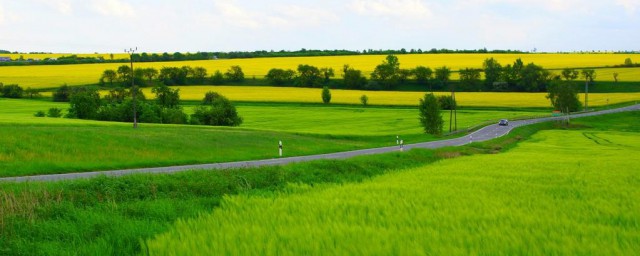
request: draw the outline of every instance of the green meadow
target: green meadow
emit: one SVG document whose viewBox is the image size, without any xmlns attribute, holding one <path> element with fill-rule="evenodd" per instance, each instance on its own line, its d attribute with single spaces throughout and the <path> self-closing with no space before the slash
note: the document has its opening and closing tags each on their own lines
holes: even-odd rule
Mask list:
<svg viewBox="0 0 640 256">
<path fill-rule="evenodd" d="M 439 138 L 423 134 L 418 124 L 417 110 L 410 108 L 393 108 L 346 106 L 283 105 L 239 105 L 238 110 L 245 120 L 243 125 L 238 128 L 229 128 L 183 125 L 140 124 L 140 129 L 133 130 L 130 123 L 88 121 L 64 118 L 34 117 L 35 111 L 46 111 L 53 107 L 67 109 L 69 104 L 30 100 L 0 99 L 0 142 L 3 146 L 0 150 L 0 177 L 77 172 L 144 167 L 151 167 L 273 158 L 277 157 L 277 144 L 281 139 L 285 146 L 284 156 L 295 156 L 344 151 L 395 144 L 395 135 L 400 135 L 408 143 L 431 141 Z M 546 115 L 542 112 L 473 110 L 460 110 L 458 114 L 458 127 L 462 129 L 486 122 L 492 123 L 501 118 L 509 118 Z M 186 110 L 190 113 L 191 107 L 187 105 Z"/>
<path fill-rule="evenodd" d="M 294 183 L 274 192 L 245 193 L 223 198 L 220 208 L 194 219 L 181 219 L 167 232 L 143 243 L 150 255 L 250 255 L 254 254 L 277 255 L 310 255 L 318 254 L 341 255 L 479 255 L 631 255 L 640 251 L 640 169 L 637 164 L 640 157 L 639 113 L 635 112 L 607 118 L 609 122 L 632 121 L 623 125 L 627 131 L 605 131 L 594 129 L 541 131 L 504 154 L 467 156 L 385 174 L 359 183 L 313 185 Z"/>
</svg>

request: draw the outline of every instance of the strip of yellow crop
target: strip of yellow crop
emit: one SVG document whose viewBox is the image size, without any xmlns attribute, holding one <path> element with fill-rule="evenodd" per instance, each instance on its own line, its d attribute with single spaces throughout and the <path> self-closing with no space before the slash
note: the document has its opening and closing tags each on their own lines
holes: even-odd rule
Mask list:
<svg viewBox="0 0 640 256">
<path fill-rule="evenodd" d="M 624 63 L 625 58 L 640 59 L 640 55 L 626 54 L 424 54 L 420 55 L 398 55 L 401 68 L 413 68 L 420 65 L 434 68 L 446 65 L 454 71 L 465 68 L 481 68 L 484 60 L 492 57 L 497 59 L 502 65 L 511 64 L 516 58 L 521 58 L 526 63 L 533 62 L 548 69 L 613 66 Z M 384 55 L 367 55 L 363 56 L 300 57 L 237 59 L 143 63 L 135 63 L 135 67 L 152 67 L 159 69 L 163 67 L 188 66 L 200 66 L 206 68 L 210 75 L 217 70 L 224 72 L 231 66 L 238 65 L 242 67 L 247 79 L 264 77 L 270 68 L 296 69 L 299 64 L 308 64 L 320 67 L 332 67 L 340 78 L 342 67 L 346 64 L 363 71 L 363 74 L 368 76 L 384 59 Z M 115 69 L 123 63 L 109 63 L 107 64 L 94 64 L 31 66 L 14 66 L 0 67 L 0 81 L 6 84 L 17 83 L 24 87 L 41 88 L 57 87 L 63 84 L 74 85 L 95 84 L 105 69 Z M 597 69 L 597 81 L 613 81 L 612 72 L 619 72 L 619 81 L 640 81 L 640 68 L 607 69 L 602 75 Z M 458 80 L 458 75 L 454 72 L 451 79 Z"/>
<path fill-rule="evenodd" d="M 243 86 L 185 86 L 179 87 L 182 100 L 201 100 L 206 92 L 213 91 L 220 93 L 234 101 L 263 102 L 286 102 L 321 103 L 321 89 L 309 88 L 277 87 Z M 490 107 L 550 107 L 550 102 L 546 97 L 547 93 L 506 93 L 484 92 L 461 92 L 456 94 L 456 98 L 461 106 Z M 373 91 L 347 90 L 331 90 L 332 98 L 331 103 L 350 104 L 360 104 L 360 97 L 365 94 L 369 99 L 369 105 L 418 105 L 418 100 L 424 96 L 424 92 Z M 589 98 L 589 106 L 598 106 L 633 101 L 640 101 L 640 93 L 590 93 Z M 142 90 L 149 99 L 154 97 L 149 87 Z M 435 95 L 449 95 L 449 93 L 439 92 Z M 583 100 L 585 96 L 581 95 L 579 99 Z"/>
</svg>

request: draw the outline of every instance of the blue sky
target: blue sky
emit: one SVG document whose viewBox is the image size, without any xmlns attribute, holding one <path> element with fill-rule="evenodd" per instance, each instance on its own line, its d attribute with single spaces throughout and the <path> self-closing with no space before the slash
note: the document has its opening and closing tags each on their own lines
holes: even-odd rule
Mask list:
<svg viewBox="0 0 640 256">
<path fill-rule="evenodd" d="M 15 51 L 76 52 L 80 53 L 101 52 L 120 52 L 125 48 L 137 46 L 141 51 L 150 52 L 242 51 L 249 50 L 346 49 L 354 50 L 373 49 L 425 49 L 438 48 L 461 49 L 505 49 L 554 51 L 629 50 L 640 51 L 640 0 L 449 0 L 309 0 L 305 1 L 281 0 L 260 1 L 236 0 L 0 0 L 0 49 Z"/>
</svg>

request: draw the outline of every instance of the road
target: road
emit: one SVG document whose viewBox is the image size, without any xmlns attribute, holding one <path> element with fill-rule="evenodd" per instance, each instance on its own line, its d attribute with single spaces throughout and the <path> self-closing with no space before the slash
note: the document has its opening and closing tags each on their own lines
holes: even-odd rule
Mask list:
<svg viewBox="0 0 640 256">
<path fill-rule="evenodd" d="M 386 153 L 401 150 L 399 146 L 384 147 L 325 154 L 271 159 L 205 164 L 163 167 L 103 171 L 45 175 L 0 178 L 0 182 L 52 181 L 86 178 L 90 178 L 102 175 L 109 176 L 119 176 L 131 174 L 152 173 L 150 174 L 169 173 L 191 170 L 201 170 L 224 169 L 253 167 L 273 165 L 281 165 L 298 162 L 302 162 L 323 159 L 341 159 L 350 158 L 356 156 Z M 415 148 L 427 148 L 431 149 L 444 147 L 464 145 L 473 142 L 490 140 L 508 134 L 513 128 L 537 123 L 564 119 L 566 116 L 559 116 L 515 121 L 511 121 L 508 126 L 488 125 L 472 133 L 465 136 L 453 139 L 444 140 L 404 145 L 402 150 L 409 150 Z M 582 113 L 570 115 L 571 118 L 575 118 L 607 114 L 628 111 L 635 111 L 640 110 L 640 103 L 632 106 L 620 108 L 599 111 Z"/>
</svg>

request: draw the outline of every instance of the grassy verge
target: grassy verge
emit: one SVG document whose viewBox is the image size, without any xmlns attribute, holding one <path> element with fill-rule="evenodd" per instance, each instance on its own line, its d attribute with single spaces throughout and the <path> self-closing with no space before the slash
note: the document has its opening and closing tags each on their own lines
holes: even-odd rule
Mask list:
<svg viewBox="0 0 640 256">
<path fill-rule="evenodd" d="M 141 252 L 140 241 L 166 231 L 174 221 L 180 218 L 193 218 L 218 206 L 224 196 L 243 192 L 262 193 L 282 190 L 290 183 L 302 183 L 314 186 L 322 184 L 359 182 L 381 174 L 435 162 L 441 159 L 483 153 L 495 153 L 513 147 L 516 142 L 542 129 L 552 128 L 550 123 L 516 129 L 508 136 L 489 142 L 472 144 L 465 147 L 430 150 L 413 150 L 409 152 L 358 157 L 346 160 L 328 160 L 252 169 L 188 172 L 169 175 L 137 175 L 118 178 L 102 178 L 54 183 L 0 184 L 0 255 L 130 255 Z"/>
</svg>

